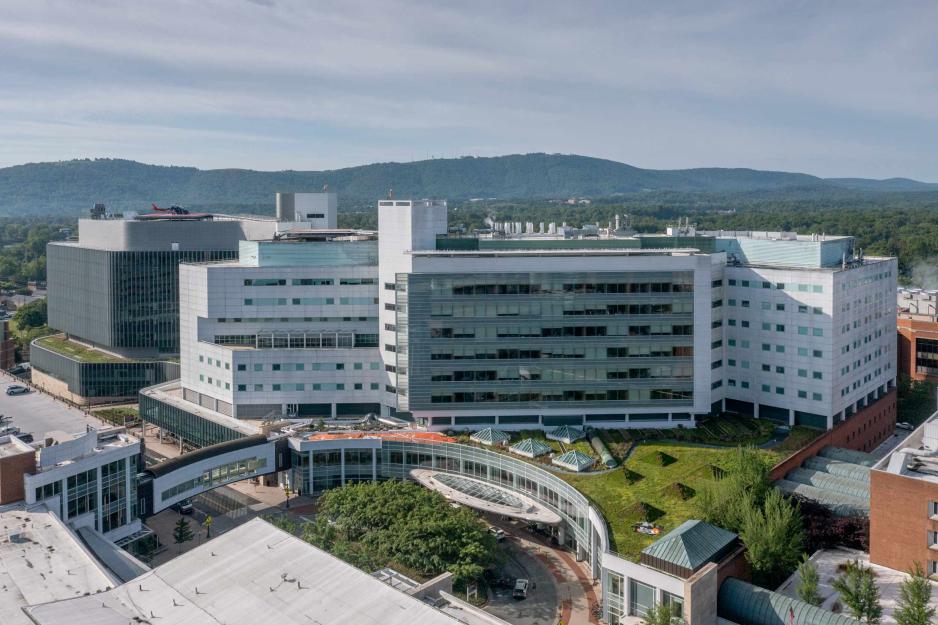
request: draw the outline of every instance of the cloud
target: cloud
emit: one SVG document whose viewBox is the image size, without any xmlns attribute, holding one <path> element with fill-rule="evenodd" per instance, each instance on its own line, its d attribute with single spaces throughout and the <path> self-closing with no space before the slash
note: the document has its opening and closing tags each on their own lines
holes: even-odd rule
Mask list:
<svg viewBox="0 0 938 625">
<path fill-rule="evenodd" d="M 0 164 L 78 156 L 121 156 L 206 167 L 329 168 L 376 160 L 407 160 L 428 155 L 495 154 L 534 151 L 587 153 L 650 167 L 729 166 L 768 167 L 829 175 L 937 177 L 938 83 L 934 79 L 938 42 L 929 30 L 938 17 L 938 5 L 925 2 L 882 4 L 869 2 L 785 3 L 494 2 L 237 0 L 122 2 L 107 0 L 14 0 L 0 4 Z M 250 150 L 227 150 L 228 141 L 242 141 Z M 65 128 L 57 142 L 48 138 L 54 128 Z"/>
</svg>

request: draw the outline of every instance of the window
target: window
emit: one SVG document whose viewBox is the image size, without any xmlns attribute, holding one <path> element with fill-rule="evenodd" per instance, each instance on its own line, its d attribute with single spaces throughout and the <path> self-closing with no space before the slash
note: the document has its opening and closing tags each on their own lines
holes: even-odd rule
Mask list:
<svg viewBox="0 0 938 625">
<path fill-rule="evenodd" d="M 783 324 L 776 324 L 775 327 L 775 331 L 778 332 L 785 332 L 785 325 Z"/>
<path fill-rule="evenodd" d="M 237 371 L 246 371 L 246 364 L 238 364 L 237 367 Z"/>
<path fill-rule="evenodd" d="M 807 369 L 798 369 L 797 373 L 798 377 L 807 378 Z"/>
<path fill-rule="evenodd" d="M 767 301 L 763 301 L 762 303 L 761 301 L 761 309 L 766 311 L 771 310 L 771 303 Z"/>
<path fill-rule="evenodd" d="M 246 392 L 247 390 L 247 385 L 243 384 L 238 384 L 237 387 L 237 391 L 242 392 Z"/>
<path fill-rule="evenodd" d="M 782 387 L 775 387 L 775 393 L 779 395 L 784 395 L 785 393 L 785 389 Z"/>
<path fill-rule="evenodd" d="M 812 352 L 812 356 L 816 358 L 823 358 L 823 351 L 821 350 L 813 350 Z"/>
<path fill-rule="evenodd" d="M 750 388 L 750 384 L 749 382 L 744 380 L 745 381 L 741 381 L 740 384 L 741 388 L 746 389 Z"/>
<path fill-rule="evenodd" d="M 762 351 L 771 351 L 771 345 L 766 343 L 762 343 L 761 346 Z"/>
<path fill-rule="evenodd" d="M 785 346 L 783 345 L 776 345 L 775 348 L 776 353 L 784 353 L 785 351 Z"/>
<path fill-rule="evenodd" d="M 771 386 L 767 384 L 762 384 L 761 387 L 762 392 L 768 393 L 771 392 Z"/>
<path fill-rule="evenodd" d="M 379 383 L 370 383 L 370 390 L 379 390 L 380 386 Z"/>
<path fill-rule="evenodd" d="M 777 303 L 776 306 L 776 311 L 785 311 L 785 304 L 781 303 Z"/>
<path fill-rule="evenodd" d="M 813 371 L 812 374 L 813 379 L 819 380 L 823 379 L 823 375 L 822 372 L 818 371 Z"/>
<path fill-rule="evenodd" d="M 741 302 L 741 306 L 744 308 L 749 308 L 750 306 L 750 301 L 748 300 L 742 300 Z"/>
<path fill-rule="evenodd" d="M 263 364 L 259 363 L 255 363 L 253 366 L 253 370 L 257 372 L 259 371 L 263 371 Z"/>
<path fill-rule="evenodd" d="M 812 400 L 817 401 L 822 401 L 822 393 L 818 393 L 814 392 L 816 393 L 812 393 Z"/>
<path fill-rule="evenodd" d="M 801 313 L 807 313 L 808 311 L 808 307 L 805 305 L 799 305 L 798 308 L 798 312 Z"/>
<path fill-rule="evenodd" d="M 798 334 L 802 336 L 804 336 L 808 335 L 808 328 L 803 326 L 798 326 Z"/>
<path fill-rule="evenodd" d="M 762 364 L 761 366 L 761 370 L 764 372 L 771 372 L 771 365 L 767 364 Z"/>
<path fill-rule="evenodd" d="M 771 329 L 771 324 L 768 322 L 763 322 L 761 325 L 762 330 L 765 331 L 770 331 Z"/>
<path fill-rule="evenodd" d="M 785 367 L 783 366 L 775 366 L 775 372 L 779 374 L 784 374 L 785 372 Z"/>
<path fill-rule="evenodd" d="M 816 337 L 820 337 L 823 336 L 823 329 L 821 328 L 812 328 L 812 335 Z"/>
<path fill-rule="evenodd" d="M 253 388 L 255 392 L 259 392 L 263 391 L 263 384 L 254 384 Z"/>
<path fill-rule="evenodd" d="M 797 393 L 798 398 L 805 399 L 807 398 L 807 391 L 803 390 L 798 390 Z"/>
<path fill-rule="evenodd" d="M 629 581 L 629 615 L 633 616 L 644 617 L 647 613 L 656 603 L 656 589 L 651 586 L 630 578 Z"/>
</svg>

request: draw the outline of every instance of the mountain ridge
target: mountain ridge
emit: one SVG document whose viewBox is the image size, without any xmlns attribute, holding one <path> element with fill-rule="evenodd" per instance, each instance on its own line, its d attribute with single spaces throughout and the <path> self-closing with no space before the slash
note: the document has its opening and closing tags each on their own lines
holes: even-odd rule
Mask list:
<svg viewBox="0 0 938 625">
<path fill-rule="evenodd" d="M 232 168 L 204 170 L 185 166 L 152 165 L 124 159 L 90 159 L 24 164 L 0 169 L 0 214 L 84 213 L 94 202 L 103 202 L 113 211 L 144 210 L 153 202 L 161 204 L 204 205 L 240 207 L 272 206 L 275 191 L 307 191 L 320 189 L 326 184 L 339 193 L 342 208 L 359 203 L 372 203 L 392 190 L 399 197 L 444 197 L 455 200 L 496 197 L 502 199 L 545 199 L 569 197 L 607 197 L 657 191 L 735 193 L 804 189 L 823 191 L 899 192 L 938 191 L 938 184 L 907 179 L 821 178 L 809 174 L 739 168 L 645 169 L 611 160 L 577 155 L 533 153 L 488 157 L 466 157 L 408 162 L 389 162 L 318 171 L 283 170 L 274 172 Z"/>
</svg>

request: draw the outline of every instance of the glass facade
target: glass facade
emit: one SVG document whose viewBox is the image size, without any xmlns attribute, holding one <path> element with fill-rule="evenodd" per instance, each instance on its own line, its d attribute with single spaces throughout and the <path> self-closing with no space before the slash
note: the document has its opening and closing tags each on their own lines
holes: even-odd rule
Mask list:
<svg viewBox="0 0 938 625">
<path fill-rule="evenodd" d="M 573 405 L 595 407 L 690 407 L 693 403 L 693 272 L 637 272 L 551 273 L 450 275 L 420 274 L 400 275 L 397 290 L 397 363 L 399 408 L 403 410 L 463 410 L 483 408 L 561 408 Z"/>
<path fill-rule="evenodd" d="M 656 589 L 652 586 L 630 578 L 629 581 L 629 615 L 634 616 L 643 617 L 647 614 L 648 610 L 655 606 L 656 602 Z"/>
<path fill-rule="evenodd" d="M 127 459 L 120 459 L 100 467 L 102 504 L 101 517 L 101 532 L 108 532 L 124 525 L 128 522 L 127 515 L 128 502 L 127 481 Z"/>
<path fill-rule="evenodd" d="M 69 392 L 88 398 L 129 397 L 134 395 L 142 388 L 178 378 L 180 374 L 179 364 L 175 362 L 154 360 L 150 361 L 82 362 L 54 351 L 34 342 L 30 348 L 30 358 L 32 366 L 38 370 L 46 373 L 67 384 Z"/>
<path fill-rule="evenodd" d="M 162 428 L 191 444 L 200 447 L 206 446 L 243 437 L 241 433 L 217 423 L 199 417 L 179 408 L 153 398 L 142 392 L 139 396 L 140 417 L 146 422 Z"/>
<path fill-rule="evenodd" d="M 179 352 L 179 292 L 178 265 L 182 262 L 202 262 L 237 258 L 237 250 L 204 252 L 188 251 L 114 251 L 85 248 L 71 244 L 51 244 L 47 246 L 48 282 L 48 317 L 50 326 L 94 344 L 118 350 L 145 350 L 154 354 Z"/>
</svg>

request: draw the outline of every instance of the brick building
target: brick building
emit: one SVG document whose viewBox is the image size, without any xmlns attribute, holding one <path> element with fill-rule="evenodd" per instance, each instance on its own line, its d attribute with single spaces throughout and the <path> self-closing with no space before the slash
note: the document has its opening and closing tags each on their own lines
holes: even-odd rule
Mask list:
<svg viewBox="0 0 938 625">
<path fill-rule="evenodd" d="M 907 376 L 914 380 L 926 380 L 938 382 L 938 291 L 915 289 L 898 289 L 897 294 L 898 371 L 898 375 Z"/>
<path fill-rule="evenodd" d="M 920 563 L 931 576 L 938 575 L 938 413 L 936 413 L 890 453 L 876 464 L 870 472 L 870 562 L 901 571 L 909 570 L 915 563 Z"/>
</svg>

